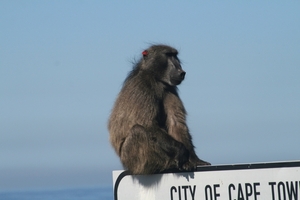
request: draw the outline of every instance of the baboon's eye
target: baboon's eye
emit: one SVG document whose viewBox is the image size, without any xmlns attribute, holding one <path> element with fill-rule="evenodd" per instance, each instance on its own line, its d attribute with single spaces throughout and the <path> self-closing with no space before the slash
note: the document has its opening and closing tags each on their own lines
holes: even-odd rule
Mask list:
<svg viewBox="0 0 300 200">
<path fill-rule="evenodd" d="M 173 57 L 171 56 L 176 57 L 177 54 L 172 52 L 168 52 L 165 54 L 169 57 Z"/>
</svg>

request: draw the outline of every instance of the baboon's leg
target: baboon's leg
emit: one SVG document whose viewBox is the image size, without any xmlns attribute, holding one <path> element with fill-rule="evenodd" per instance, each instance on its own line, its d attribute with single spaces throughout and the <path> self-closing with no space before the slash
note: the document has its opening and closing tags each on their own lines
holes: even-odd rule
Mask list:
<svg viewBox="0 0 300 200">
<path fill-rule="evenodd" d="M 182 143 L 175 140 L 165 132 L 158 128 L 155 130 L 146 130 L 143 126 L 135 125 L 128 136 L 125 140 L 122 146 L 121 153 L 121 160 L 124 166 L 130 170 L 134 174 L 147 174 L 156 173 L 172 169 L 181 169 L 182 165 L 187 161 L 189 157 L 189 153 Z"/>
</svg>

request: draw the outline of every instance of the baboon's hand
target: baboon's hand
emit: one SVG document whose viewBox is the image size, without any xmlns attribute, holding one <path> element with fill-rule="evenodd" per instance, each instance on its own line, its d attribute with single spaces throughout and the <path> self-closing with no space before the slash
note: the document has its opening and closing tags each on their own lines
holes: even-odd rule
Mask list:
<svg viewBox="0 0 300 200">
<path fill-rule="evenodd" d="M 196 169 L 197 165 L 194 163 L 189 161 L 187 162 L 183 165 L 183 170 L 186 171 L 194 171 Z"/>
<path fill-rule="evenodd" d="M 197 166 L 210 166 L 211 164 L 211 163 L 204 161 L 200 159 L 196 162 Z"/>
<path fill-rule="evenodd" d="M 199 159 L 192 161 L 190 160 L 183 165 L 183 170 L 188 171 L 195 171 L 197 168 L 197 166 L 207 166 L 211 165 L 211 164 L 205 161 Z"/>
</svg>

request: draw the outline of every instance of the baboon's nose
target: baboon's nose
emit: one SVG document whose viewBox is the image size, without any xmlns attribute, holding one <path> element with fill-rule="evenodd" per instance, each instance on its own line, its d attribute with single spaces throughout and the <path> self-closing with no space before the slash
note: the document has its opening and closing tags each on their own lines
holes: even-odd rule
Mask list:
<svg viewBox="0 0 300 200">
<path fill-rule="evenodd" d="M 186 72 L 184 71 L 183 70 L 180 74 L 181 79 L 183 80 L 185 77 Z"/>
</svg>

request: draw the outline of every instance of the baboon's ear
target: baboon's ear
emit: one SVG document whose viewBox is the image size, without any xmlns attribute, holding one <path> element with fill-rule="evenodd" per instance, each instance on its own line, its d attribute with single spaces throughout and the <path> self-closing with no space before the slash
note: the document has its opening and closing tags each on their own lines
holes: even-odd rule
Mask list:
<svg viewBox="0 0 300 200">
<path fill-rule="evenodd" d="M 148 51 L 146 50 L 145 49 L 142 53 L 143 57 L 147 56 L 148 55 Z"/>
</svg>

